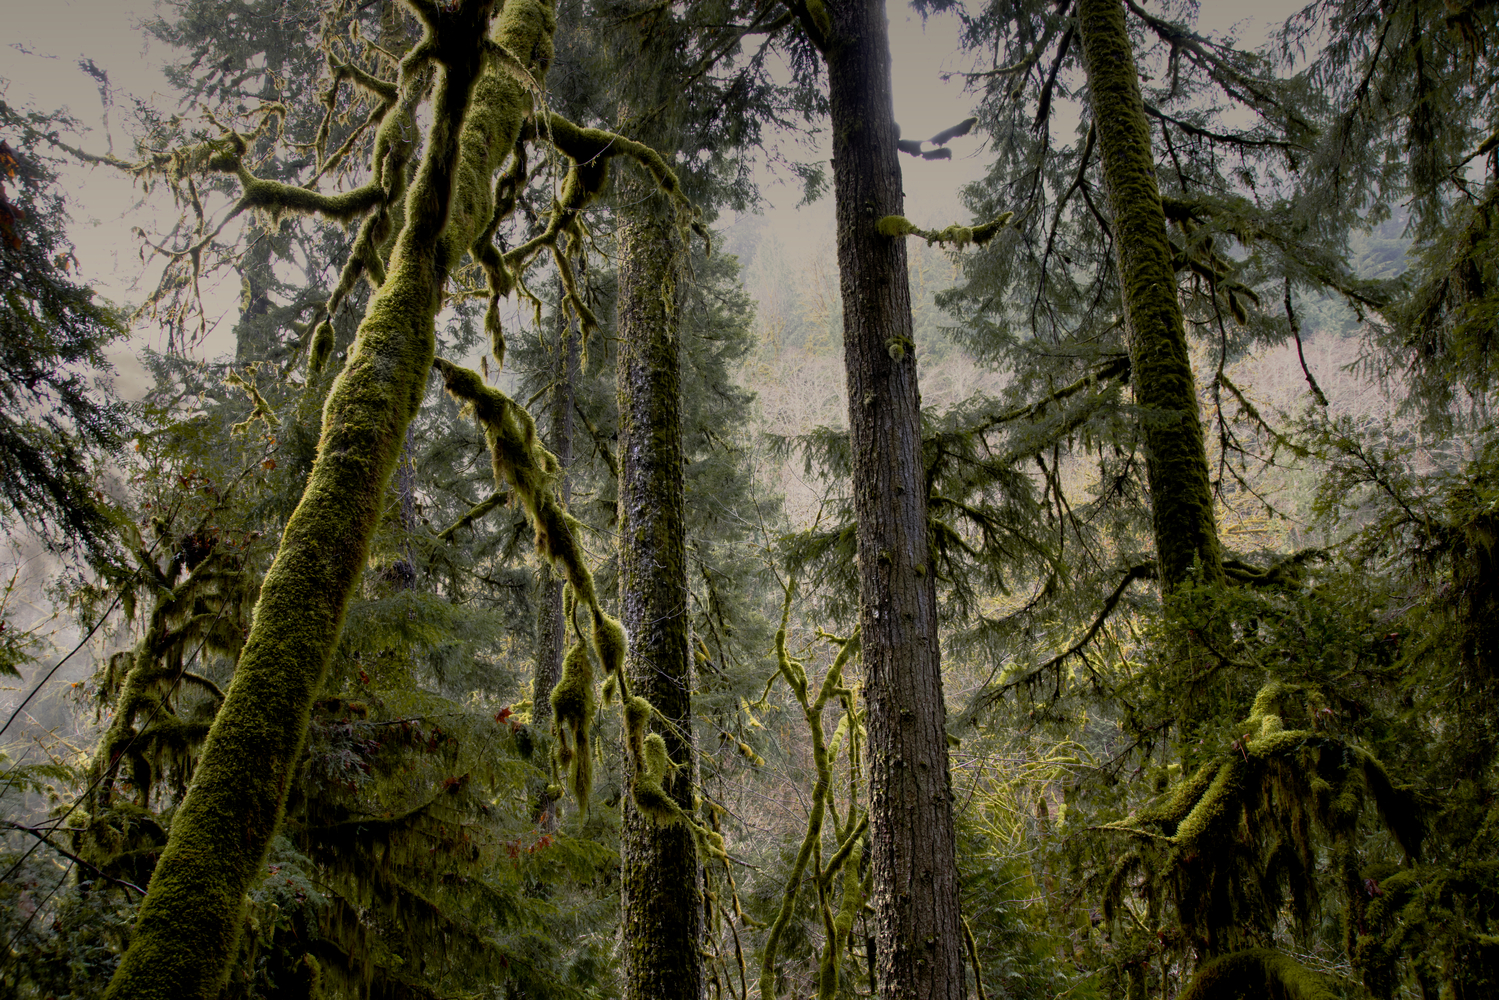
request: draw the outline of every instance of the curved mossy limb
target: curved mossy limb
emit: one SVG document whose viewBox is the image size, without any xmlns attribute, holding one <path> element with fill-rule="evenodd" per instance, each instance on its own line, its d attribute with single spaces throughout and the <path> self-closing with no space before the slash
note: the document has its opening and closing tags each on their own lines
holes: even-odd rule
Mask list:
<svg viewBox="0 0 1499 1000">
<path fill-rule="evenodd" d="M 843 836 L 843 846 L 818 874 L 819 901 L 823 916 L 825 939 L 819 962 L 817 1000 L 835 1000 L 838 996 L 843 953 L 847 948 L 853 925 L 863 907 L 866 896 L 859 871 L 863 853 L 863 837 L 868 823 L 865 815 L 852 831 Z M 832 883 L 842 870 L 842 893 L 838 908 L 835 913 L 829 902 Z"/>
<path fill-rule="evenodd" d="M 465 0 L 446 13 L 426 4 L 413 4 L 427 32 L 418 49 L 439 64 L 427 149 L 409 192 L 385 281 L 371 300 L 351 356 L 328 394 L 318 455 L 298 507 L 288 521 L 276 559 L 264 582 L 255 618 L 230 689 L 207 740 L 189 792 L 174 818 L 170 838 L 153 877 L 130 944 L 104 996 L 113 1000 L 209 1000 L 220 993 L 237 949 L 244 896 L 262 869 L 267 848 L 277 829 L 316 697 L 385 500 L 385 487 L 397 461 L 408 425 L 425 391 L 434 351 L 434 321 L 452 256 L 444 250 L 454 243 L 466 247 L 489 219 L 475 216 L 471 190 L 488 186 L 499 159 L 513 147 L 523 114 L 487 113 L 481 127 L 467 128 L 473 84 L 494 65 L 484 58 L 493 0 Z M 504 26 L 535 45 L 512 45 L 501 35 L 508 49 L 548 55 L 552 8 L 542 0 L 515 0 L 506 4 Z"/>
<path fill-rule="evenodd" d="M 1309 729 L 1285 729 L 1298 688 L 1274 682 L 1261 690 L 1243 735 L 1225 752 L 1176 785 L 1160 804 L 1127 821 L 1102 828 L 1134 835 L 1137 848 L 1124 856 L 1105 884 L 1105 913 L 1112 921 L 1130 876 L 1145 872 L 1148 895 L 1173 897 L 1179 920 L 1203 957 L 1260 944 L 1274 933 L 1287 901 L 1297 922 L 1307 921 L 1325 881 L 1319 874 L 1330 866 L 1345 903 L 1345 925 L 1352 930 L 1367 923 L 1362 915 L 1370 899 L 1351 847 L 1368 806 L 1372 805 L 1412 862 L 1420 856 L 1426 821 L 1412 793 L 1394 784 L 1381 762 L 1365 751 L 1327 733 Z"/>
<path fill-rule="evenodd" d="M 1162 588 L 1167 594 L 1190 579 L 1196 567 L 1205 582 L 1222 583 L 1223 571 L 1205 443 L 1161 199 L 1155 175 L 1150 134 L 1122 0 L 1078 0 L 1077 30 L 1083 49 L 1098 146 L 1113 219 L 1113 234 L 1131 353 L 1131 379 L 1139 406 Z"/>
<path fill-rule="evenodd" d="M 1230 953 L 1205 963 L 1199 967 L 1187 989 L 1180 994 L 1179 1000 L 1306 1000 L 1340 1000 L 1340 994 L 1325 977 L 1308 969 L 1289 956 L 1271 949 L 1248 949 Z"/>
<path fill-rule="evenodd" d="M 763 997 L 776 997 L 776 973 L 781 939 L 794 912 L 806 869 L 820 850 L 825 815 L 831 804 L 834 753 L 829 750 L 821 719 L 829 699 L 836 697 L 843 703 L 846 718 L 853 708 L 852 698 L 844 699 L 843 670 L 859 649 L 858 634 L 841 642 L 841 647 L 814 695 L 810 695 L 804 664 L 789 655 L 787 641 L 790 608 L 795 586 L 794 580 L 786 588 L 780 624 L 776 634 L 777 675 L 785 680 L 802 709 L 811 741 L 816 778 L 805 832 L 763 947 L 759 986 Z M 855 821 L 852 793 L 846 829 L 837 830 L 839 849 L 827 867 L 815 866 L 813 874 L 821 898 L 826 899 L 832 879 L 856 852 L 862 857 L 862 839 L 868 823 L 867 815 Z M 820 996 L 835 996 L 838 974 L 836 952 L 825 952 L 819 967 Z M 830 937 L 837 939 L 839 920 L 823 902 L 824 920 Z M 854 905 L 854 914 L 863 903 L 849 904 L 849 873 L 845 873 L 844 905 Z M 851 741 L 850 760 L 857 754 L 856 741 Z M 851 874 L 856 885 L 858 859 Z M 821 992 L 830 983 L 834 994 Z M 849 723 L 847 731 L 852 732 L 858 723 Z"/>
</svg>

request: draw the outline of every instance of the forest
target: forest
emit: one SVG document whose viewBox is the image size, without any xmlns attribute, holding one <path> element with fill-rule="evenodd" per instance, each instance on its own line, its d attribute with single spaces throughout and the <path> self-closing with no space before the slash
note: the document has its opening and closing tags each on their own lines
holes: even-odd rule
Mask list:
<svg viewBox="0 0 1499 1000">
<path fill-rule="evenodd" d="M 1315 0 L 1257 42 L 1198 27 L 1196 0 L 912 0 L 913 16 L 957 23 L 971 117 L 899 128 L 884 0 L 162 0 L 139 30 L 167 66 L 168 104 L 123 96 L 91 60 L 106 120 L 0 93 L 0 676 L 0 998 L 832 1000 L 1479 1000 L 1499 996 L 1499 8 L 1492 0 Z M 131 184 L 137 282 L 131 301 L 110 302 L 81 274 L 69 183 L 82 170 Z M 902 169 L 958 155 L 983 163 L 951 225 L 927 230 L 907 216 Z M 759 218 L 771 182 L 833 207 L 825 244 L 793 268 Z"/>
</svg>

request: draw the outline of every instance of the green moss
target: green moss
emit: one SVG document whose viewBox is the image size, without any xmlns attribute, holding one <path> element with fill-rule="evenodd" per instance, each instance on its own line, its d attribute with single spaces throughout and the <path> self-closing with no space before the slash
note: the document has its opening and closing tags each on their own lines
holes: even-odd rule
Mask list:
<svg viewBox="0 0 1499 1000">
<path fill-rule="evenodd" d="M 255 179 L 245 186 L 238 208 L 263 210 L 275 221 L 286 215 L 320 215 L 337 221 L 347 221 L 364 215 L 380 205 L 386 193 L 379 183 L 373 182 L 351 190 L 335 194 L 323 194 L 301 187 L 268 180 Z"/>
<path fill-rule="evenodd" d="M 335 334 L 331 323 L 325 320 L 317 326 L 312 341 L 308 363 L 309 373 L 313 375 L 321 374 L 333 352 L 335 344 Z"/>
<path fill-rule="evenodd" d="M 898 238 L 910 235 L 917 235 L 926 239 L 929 244 L 942 244 L 960 248 L 970 245 L 983 245 L 990 241 L 1009 224 L 1013 217 L 1013 212 L 1006 212 L 990 222 L 975 226 L 952 225 L 940 230 L 922 230 L 904 217 L 894 215 L 882 217 L 876 225 L 878 233 L 888 238 Z"/>
<path fill-rule="evenodd" d="M 622 678 L 627 648 L 627 639 L 622 623 L 595 607 L 593 611 L 593 641 L 606 674 Z"/>
<path fill-rule="evenodd" d="M 806 8 L 809 15 L 821 35 L 824 44 L 829 44 L 833 36 L 832 22 L 823 0 L 806 0 Z"/>
<path fill-rule="evenodd" d="M 876 225 L 877 232 L 881 235 L 890 238 L 898 238 L 906 235 L 922 233 L 920 229 L 903 216 L 892 215 L 881 218 Z"/>
<path fill-rule="evenodd" d="M 654 709 L 644 697 L 634 696 L 626 700 L 623 709 L 626 742 L 634 758 L 644 767 L 644 741 L 647 728 L 654 714 Z"/>
<path fill-rule="evenodd" d="M 664 739 L 660 733 L 645 734 L 642 744 L 642 766 L 635 777 L 632 792 L 633 799 L 640 812 L 660 825 L 667 825 L 686 820 L 683 810 L 664 789 L 664 781 L 676 768 L 670 759 Z"/>
</svg>

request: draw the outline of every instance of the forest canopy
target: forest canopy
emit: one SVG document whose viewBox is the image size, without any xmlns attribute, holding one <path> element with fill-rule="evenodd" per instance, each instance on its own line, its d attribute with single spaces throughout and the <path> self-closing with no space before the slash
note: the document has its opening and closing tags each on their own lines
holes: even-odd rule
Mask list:
<svg viewBox="0 0 1499 1000">
<path fill-rule="evenodd" d="M 0 96 L 0 505 L 8 542 L 0 604 L 0 997 L 41 998 L 960 998 L 1475 1000 L 1499 994 L 1499 455 L 1494 351 L 1499 332 L 1499 6 L 1485 2 L 1315 0 L 1253 44 L 1177 0 L 981 0 L 913 5 L 913 16 L 956 25 L 959 49 L 920 71 L 961 79 L 972 113 L 950 122 L 896 123 L 887 5 L 867 0 L 172 0 L 139 25 L 171 93 L 127 100 L 90 58 L 104 119 Z M 97 176 L 129 184 L 133 292 L 116 304 L 92 287 L 80 227 Z M 916 217 L 905 197 L 957 154 L 981 166 L 950 226 Z M 765 212 L 786 182 L 827 222 L 816 246 L 786 246 Z"/>
</svg>

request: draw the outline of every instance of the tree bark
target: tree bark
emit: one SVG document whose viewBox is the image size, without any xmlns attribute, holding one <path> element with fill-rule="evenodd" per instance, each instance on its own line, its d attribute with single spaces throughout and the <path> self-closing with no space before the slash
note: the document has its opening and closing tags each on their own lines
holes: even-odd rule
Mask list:
<svg viewBox="0 0 1499 1000">
<path fill-rule="evenodd" d="M 489 221 L 493 173 L 516 143 L 531 101 L 509 75 L 485 74 L 484 45 L 496 5 L 488 0 L 463 0 L 426 24 L 439 67 L 425 154 L 411 188 L 385 281 L 368 306 L 350 358 L 329 393 L 317 459 L 262 587 L 249 636 L 148 889 L 129 946 L 105 994 L 108 1000 L 210 1000 L 220 994 L 238 947 L 245 893 L 263 871 L 266 852 L 279 827 L 310 719 L 351 595 L 365 567 L 369 542 L 388 501 L 387 488 L 409 424 L 425 392 L 433 360 L 435 319 L 449 269 Z M 543 74 L 555 18 L 548 0 L 508 0 L 499 19 L 497 39 L 509 52 L 526 53 L 534 74 Z"/>
<path fill-rule="evenodd" d="M 678 321 L 685 248 L 668 210 L 654 196 L 626 213 L 620 231 L 617 394 L 619 417 L 619 550 L 621 618 L 630 636 L 626 669 L 633 691 L 649 700 L 668 725 L 656 724 L 678 769 L 664 781 L 665 790 L 687 811 L 692 811 L 691 667 L 689 653 Z M 637 811 L 627 796 L 621 838 L 625 997 L 629 1000 L 699 1000 L 702 994 L 701 932 L 702 906 L 694 841 L 685 824 L 661 826 Z"/>
<path fill-rule="evenodd" d="M 638 172 L 618 176 L 619 238 L 617 394 L 619 462 L 619 558 L 621 618 L 631 638 L 625 669 L 634 693 L 648 699 L 659 714 L 651 726 L 663 736 L 675 770 L 663 782 L 664 790 L 689 814 L 693 813 L 694 757 L 688 605 L 680 324 L 688 251 L 676 215 L 656 186 Z M 626 796 L 621 836 L 625 1000 L 700 1000 L 704 990 L 702 950 L 703 902 L 695 841 L 684 823 L 661 826 L 639 812 Z M 636 6 L 620 40 L 620 123 L 639 131 L 634 137 L 671 160 L 682 142 L 683 97 L 672 81 L 685 41 L 672 11 L 644 3 Z"/>
<path fill-rule="evenodd" d="M 921 423 L 905 241 L 879 236 L 875 225 L 883 216 L 903 214 L 903 195 L 893 116 L 887 25 L 883 0 L 842 0 L 826 4 L 828 17 L 808 16 L 828 26 L 823 47 L 828 67 L 834 157 L 833 164 L 853 469 L 866 700 L 869 710 L 872 863 L 881 995 L 886 1000 L 956 1000 L 965 994 L 954 831 L 934 579 L 930 564 L 926 479 L 921 458 Z"/>
<path fill-rule="evenodd" d="M 1196 566 L 1204 583 L 1223 583 L 1222 563 L 1202 426 L 1155 169 L 1150 136 L 1121 0 L 1079 0 L 1077 23 L 1084 54 L 1097 139 L 1114 229 L 1113 233 L 1131 353 L 1131 377 L 1141 422 L 1162 591 L 1167 594 L 1191 579 Z"/>
</svg>

